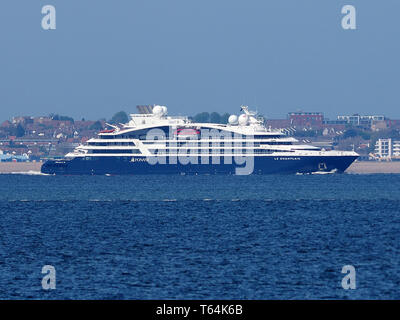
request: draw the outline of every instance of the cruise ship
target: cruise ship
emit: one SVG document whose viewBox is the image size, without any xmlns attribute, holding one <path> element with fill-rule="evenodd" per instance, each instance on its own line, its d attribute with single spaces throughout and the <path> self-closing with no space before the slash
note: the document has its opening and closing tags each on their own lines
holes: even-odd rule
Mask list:
<svg viewBox="0 0 400 320">
<path fill-rule="evenodd" d="M 46 174 L 73 175 L 116 175 L 131 174 L 135 175 L 148 174 L 233 174 L 237 175 L 260 174 L 280 174 L 343 173 L 358 158 L 358 154 L 353 151 L 328 150 L 307 144 L 303 144 L 294 138 L 285 134 L 282 130 L 273 130 L 265 126 L 263 118 L 259 117 L 246 106 L 241 106 L 241 115 L 230 115 L 227 124 L 205 123 L 193 123 L 188 117 L 168 116 L 166 106 L 155 105 L 151 107 L 141 107 L 138 114 L 131 114 L 129 123 L 115 125 L 107 124 L 109 128 L 98 133 L 97 137 L 90 139 L 84 144 L 80 145 L 62 159 L 47 160 L 42 166 L 41 171 Z"/>
</svg>

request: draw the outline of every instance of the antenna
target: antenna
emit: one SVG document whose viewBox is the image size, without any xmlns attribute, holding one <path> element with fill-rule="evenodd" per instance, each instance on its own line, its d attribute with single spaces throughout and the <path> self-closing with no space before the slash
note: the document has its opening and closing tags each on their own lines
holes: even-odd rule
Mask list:
<svg viewBox="0 0 400 320">
<path fill-rule="evenodd" d="M 104 123 L 107 125 L 115 129 L 118 129 L 118 127 L 114 125 L 108 123 Z"/>
</svg>

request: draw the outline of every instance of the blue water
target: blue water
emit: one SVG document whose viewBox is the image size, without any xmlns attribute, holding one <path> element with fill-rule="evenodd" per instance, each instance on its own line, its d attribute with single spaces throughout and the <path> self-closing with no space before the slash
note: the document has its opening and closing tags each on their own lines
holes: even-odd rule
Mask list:
<svg viewBox="0 0 400 320">
<path fill-rule="evenodd" d="M 0 299 L 259 299 L 400 299 L 400 175 L 246 176 L 85 176 L 79 177 L 12 175 L 0 175 Z M 41 270 L 43 265 L 53 265 L 56 270 L 56 290 L 43 291 Z M 356 290 L 344 290 L 341 285 L 343 265 L 353 265 L 356 270 Z"/>
</svg>

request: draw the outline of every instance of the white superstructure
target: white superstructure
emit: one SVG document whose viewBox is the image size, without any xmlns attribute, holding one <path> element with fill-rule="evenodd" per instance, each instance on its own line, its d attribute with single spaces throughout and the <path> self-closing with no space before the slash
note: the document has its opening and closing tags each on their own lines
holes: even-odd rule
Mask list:
<svg viewBox="0 0 400 320">
<path fill-rule="evenodd" d="M 249 111 L 247 106 L 240 107 L 243 112 L 240 116 L 232 115 L 228 124 L 204 123 L 193 123 L 186 117 L 177 117 L 167 116 L 167 107 L 153 106 L 153 114 L 131 114 L 129 123 L 116 126 L 110 124 L 111 130 L 105 130 L 99 133 L 98 137 L 88 140 L 86 144 L 78 146 L 73 152 L 66 154 L 68 158 L 93 156 L 100 157 L 111 157 L 115 156 L 167 154 L 171 155 L 180 153 L 183 149 L 191 152 L 191 155 L 198 155 L 226 156 L 228 152 L 238 154 L 258 156 L 329 156 L 358 155 L 354 152 L 346 151 L 327 151 L 311 145 L 300 144 L 295 138 L 286 136 L 281 130 L 272 130 L 265 127 L 263 119 L 256 116 L 255 112 Z"/>
</svg>

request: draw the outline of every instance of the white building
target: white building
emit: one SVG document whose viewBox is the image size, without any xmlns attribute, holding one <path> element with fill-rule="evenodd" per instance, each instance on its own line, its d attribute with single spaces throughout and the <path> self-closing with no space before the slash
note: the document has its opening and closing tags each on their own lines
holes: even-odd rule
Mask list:
<svg viewBox="0 0 400 320">
<path fill-rule="evenodd" d="M 400 141 L 394 141 L 393 143 L 393 147 L 392 151 L 393 157 L 397 157 L 400 158 Z"/>
<path fill-rule="evenodd" d="M 347 115 L 341 115 L 337 116 L 337 120 L 345 122 L 349 124 L 356 125 L 370 125 L 375 121 L 384 121 L 385 117 L 382 115 L 360 115 L 356 114 L 351 116 Z"/>
<path fill-rule="evenodd" d="M 400 158 L 400 141 L 394 141 L 393 142 L 391 138 L 387 139 L 380 139 L 376 141 L 375 148 L 375 155 L 379 158 L 391 159 L 393 157 L 398 158 L 396 157 Z"/>
</svg>

